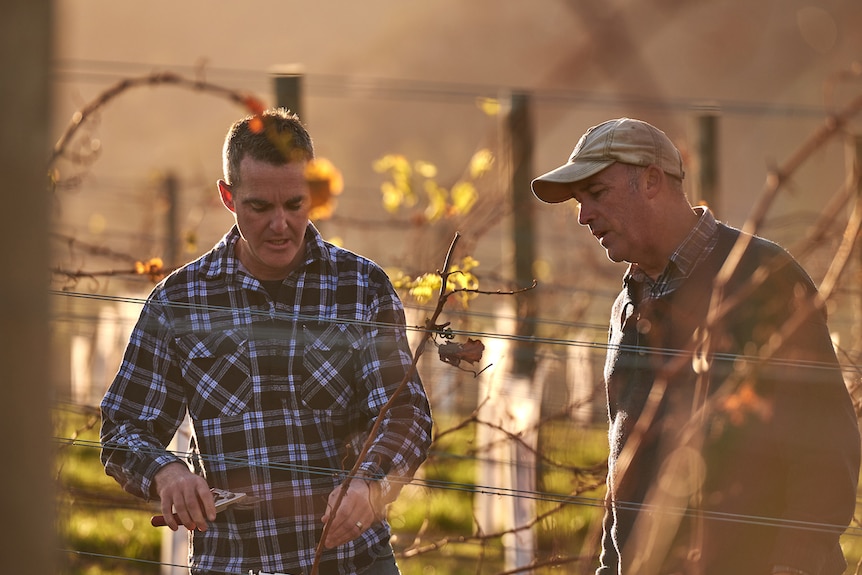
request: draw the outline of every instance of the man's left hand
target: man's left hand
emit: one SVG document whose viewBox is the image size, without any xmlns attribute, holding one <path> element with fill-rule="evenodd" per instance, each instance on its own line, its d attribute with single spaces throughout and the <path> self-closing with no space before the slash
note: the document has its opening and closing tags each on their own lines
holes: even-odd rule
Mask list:
<svg viewBox="0 0 862 575">
<path fill-rule="evenodd" d="M 334 548 L 354 539 L 371 526 L 378 518 L 371 490 L 368 482 L 358 478 L 353 478 L 350 483 L 346 492 L 334 516 L 332 510 L 341 490 L 341 486 L 336 487 L 331 493 L 328 498 L 327 510 L 321 520 L 326 524 L 331 523 L 324 545 L 328 548 Z"/>
</svg>

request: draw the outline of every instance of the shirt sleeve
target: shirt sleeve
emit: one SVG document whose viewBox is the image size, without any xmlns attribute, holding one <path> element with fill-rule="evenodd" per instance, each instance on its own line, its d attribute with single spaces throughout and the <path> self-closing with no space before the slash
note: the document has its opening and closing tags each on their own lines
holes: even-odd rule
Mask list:
<svg viewBox="0 0 862 575">
<path fill-rule="evenodd" d="M 101 459 L 107 474 L 111 476 L 129 493 L 148 500 L 152 497 L 152 478 L 163 466 L 181 459 L 167 451 L 166 447 L 184 418 L 186 408 L 172 351 L 173 340 L 165 303 L 158 300 L 159 292 L 155 290 L 146 303 L 131 335 L 119 370 L 101 403 L 102 424 L 101 429 Z"/>
<path fill-rule="evenodd" d="M 814 307 L 815 288 L 805 274 L 791 262 L 771 278 L 769 293 L 764 296 L 761 313 L 783 301 L 785 311 L 780 319 L 774 317 L 762 325 L 778 326 L 771 332 L 782 341 L 760 373 L 768 389 L 773 389 L 775 442 L 787 467 L 784 485 L 774 486 L 784 490 L 785 508 L 781 516 L 781 525 L 772 555 L 773 564 L 789 567 L 802 573 L 818 573 L 828 564 L 829 573 L 834 569 L 834 562 L 840 560 L 839 538 L 853 517 L 860 460 L 860 440 L 855 412 L 836 357 L 824 314 Z"/>
<path fill-rule="evenodd" d="M 409 482 L 421 463 L 425 460 L 431 440 L 432 422 L 430 408 L 420 377 L 412 365 L 413 359 L 407 342 L 404 311 L 396 293 L 387 280 L 382 294 L 375 299 L 372 325 L 361 353 L 360 378 L 365 388 L 363 411 L 370 415 L 368 432 L 380 417 L 378 430 L 360 467 L 361 474 L 379 482 L 380 493 L 384 501 L 393 501 L 403 485 Z M 380 415 L 388 401 L 388 409 Z"/>
<path fill-rule="evenodd" d="M 818 573 L 831 556 L 838 556 L 838 539 L 851 520 L 855 509 L 860 449 L 859 434 L 854 410 L 833 352 L 826 324 L 813 318 L 798 329 L 799 337 L 794 336 L 787 359 L 793 360 L 793 367 L 778 370 L 782 373 L 779 383 L 781 390 L 775 397 L 776 427 L 786 435 L 783 457 L 788 466 L 785 501 L 784 525 L 780 532 L 773 555 L 775 564 L 788 566 L 805 573 Z"/>
</svg>

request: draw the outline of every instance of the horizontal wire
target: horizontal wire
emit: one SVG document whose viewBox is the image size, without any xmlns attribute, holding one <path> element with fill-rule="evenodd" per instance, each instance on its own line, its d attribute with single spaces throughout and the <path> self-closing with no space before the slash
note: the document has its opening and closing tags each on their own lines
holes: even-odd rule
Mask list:
<svg viewBox="0 0 862 575">
<path fill-rule="evenodd" d="M 189 568 L 188 564 L 180 565 L 173 563 L 142 559 L 138 558 L 77 550 L 60 548 L 58 551 L 69 554 L 99 559 L 130 562 L 151 565 L 160 565 L 166 567 L 180 568 L 187 572 Z M 247 571 L 241 572 L 219 570 L 210 568 L 206 573 L 216 575 L 278 575 L 275 573 L 264 571 Z M 479 541 L 461 541 L 456 543 L 448 543 L 450 544 L 467 545 L 484 547 L 483 543 Z M 527 548 L 515 543 L 507 545 L 509 548 L 517 550 L 527 550 Z M 290 574 L 282 573 L 280 575 L 288 575 Z"/>
<path fill-rule="evenodd" d="M 172 563 L 138 558 L 125 556 L 121 556 L 94 552 L 59 548 L 60 552 L 76 555 L 83 557 L 89 557 L 99 559 L 121 561 L 146 565 L 159 565 L 163 567 L 173 567 L 187 571 L 189 567 L 188 563 L 183 565 Z M 222 575 L 249 575 L 249 571 L 243 572 L 225 571 L 208 569 L 207 573 Z"/>
<path fill-rule="evenodd" d="M 345 470 L 335 468 L 319 467 L 300 464 L 276 462 L 255 462 L 247 458 L 206 455 L 175 450 L 146 450 L 136 447 L 112 444 L 109 449 L 122 452 L 138 452 L 169 453 L 180 459 L 196 458 L 204 462 L 215 462 L 252 468 L 270 469 L 278 471 L 289 471 L 311 475 L 331 477 L 336 476 L 344 478 L 349 476 Z M 405 485 L 411 484 L 415 486 L 460 491 L 477 492 L 489 495 L 506 495 L 506 488 L 479 485 L 474 483 L 416 478 L 409 481 L 398 478 L 393 478 L 388 481 Z M 571 497 L 567 494 L 526 490 L 511 490 L 513 494 L 529 495 L 539 500 L 558 501 Z M 70 438 L 55 437 L 54 441 L 60 445 L 101 449 L 105 444 L 95 441 Z M 523 466 L 523 463 L 491 460 L 485 460 L 495 464 L 514 467 Z"/>
<path fill-rule="evenodd" d="M 122 303 L 131 303 L 143 306 L 148 300 L 144 297 L 107 295 L 89 292 L 76 292 L 68 290 L 49 290 L 49 295 L 117 302 Z M 544 318 L 536 318 L 528 321 L 533 324 L 576 328 L 584 330 L 592 330 L 606 334 L 608 329 L 607 324 L 597 324 L 593 323 Z M 444 312 L 449 316 L 463 317 L 469 319 L 478 319 L 512 321 L 518 319 L 513 315 L 485 312 L 473 310 L 454 309 Z M 89 321 L 104 319 L 96 315 L 66 314 L 64 317 Z M 425 306 L 404 304 L 405 310 L 433 313 L 433 309 Z M 607 295 L 602 292 L 592 292 L 588 290 L 578 290 L 593 295 Z M 148 278 L 141 276 L 133 276 L 133 278 L 138 277 L 152 285 Z M 120 322 L 120 318 L 114 318 L 113 321 Z M 200 309 L 210 309 L 201 305 Z M 472 333 L 466 330 L 465 334 Z M 263 315 L 269 316 L 268 312 Z"/>
<path fill-rule="evenodd" d="M 656 514 L 690 517 L 702 517 L 706 519 L 762 526 L 786 527 L 815 532 L 833 532 L 840 531 L 849 536 L 862 537 L 862 527 L 834 525 L 826 523 L 693 509 L 687 507 L 663 506 L 646 503 L 615 501 L 617 508 L 638 512 L 646 511 Z M 604 498 L 600 498 L 550 492 L 423 478 L 419 477 L 411 480 L 392 478 L 391 482 L 423 488 L 468 493 L 479 495 L 516 498 L 540 502 L 598 508 L 606 506 Z M 214 456 L 188 452 L 164 450 L 181 459 L 190 457 L 199 458 L 204 462 L 217 461 L 224 463 L 318 475 L 349 477 L 345 470 L 283 463 L 256 463 L 246 458 Z M 102 449 L 102 442 L 65 438 L 54 438 L 59 444 Z M 111 449 L 119 451 L 147 452 L 139 447 L 132 448 L 120 445 L 111 445 Z"/>
<path fill-rule="evenodd" d="M 639 354 L 644 356 L 674 358 L 692 356 L 692 351 L 664 348 L 640 346 L 619 345 L 590 341 L 542 336 L 525 336 L 484 331 L 459 329 L 446 327 L 447 336 L 478 337 L 524 343 L 571 347 L 578 347 L 603 351 L 613 350 Z M 754 355 L 723 353 L 714 353 L 710 355 L 710 360 L 741 361 L 782 367 L 804 367 L 832 371 L 862 371 L 860 365 L 854 364 L 835 365 L 829 362 L 806 360 L 794 360 L 774 357 L 765 359 Z M 313 321 L 323 323 L 333 323 L 371 327 L 400 327 L 400 324 L 386 324 L 379 322 L 341 318 L 329 318 L 312 315 L 278 312 L 274 315 L 267 311 L 248 310 L 253 316 L 296 321 Z M 144 305 L 148 301 L 144 298 L 55 290 L 49 290 L 49 295 Z M 233 308 L 226 306 L 203 305 L 181 302 L 170 302 L 167 306 L 179 309 L 220 311 L 232 312 Z M 439 330 L 407 325 L 405 330 L 426 334 L 440 334 Z"/>
<path fill-rule="evenodd" d="M 609 106 L 639 106 L 671 111 L 696 111 L 701 110 L 741 116 L 768 116 L 814 118 L 822 118 L 830 112 L 821 105 L 783 104 L 772 101 L 750 101 L 723 99 L 683 98 L 652 98 L 637 94 L 606 93 L 594 91 L 542 89 L 529 90 L 503 86 L 366 76 L 362 77 L 332 74 L 304 74 L 305 88 L 309 97 L 324 96 L 354 99 L 368 98 L 379 99 L 443 101 L 448 100 L 474 103 L 476 98 L 494 97 L 511 92 L 530 93 L 537 102 L 563 106 L 588 105 L 605 108 Z M 271 90 L 272 72 L 258 69 L 236 69 L 133 62 L 73 59 L 56 59 L 51 66 L 57 79 L 68 81 L 75 78 L 91 82 L 109 82 L 126 78 L 130 74 L 143 74 L 167 70 L 217 81 L 254 85 L 261 89 Z"/>
<path fill-rule="evenodd" d="M 448 482 L 436 480 L 424 480 L 420 479 L 413 482 L 418 485 L 434 489 L 446 489 L 488 495 L 518 497 L 539 501 L 596 506 L 604 505 L 603 501 L 591 498 L 574 498 L 569 495 L 544 492 L 519 490 L 479 485 L 471 483 Z M 334 474 L 344 474 L 342 470 L 295 465 L 275 464 L 264 464 L 271 468 L 315 474 L 324 474 L 328 476 Z M 78 297 L 91 297 L 99 299 L 126 300 L 135 303 L 144 303 L 141 298 L 118 298 L 114 296 L 103 296 L 95 294 L 71 294 L 67 292 L 57 292 L 61 295 L 72 295 Z M 243 465 L 260 465 L 241 458 L 222 458 L 223 462 Z M 740 522 L 747 522 L 766 521 L 761 518 L 740 517 Z M 473 335 L 482 334 L 496 337 L 495 335 L 481 332 L 462 332 Z M 86 445 L 86 442 L 79 440 L 69 440 L 76 445 Z M 101 443 L 94 443 L 92 447 L 101 447 Z M 573 343 L 567 341 L 555 340 L 559 343 Z M 811 528 L 819 529 L 823 527 L 815 525 Z M 598 344 L 589 343 L 590 348 Z M 508 465 L 518 465 L 514 461 Z M 206 460 L 205 456 L 195 455 Z M 358 322 L 366 325 L 370 322 Z M 654 351 L 661 354 L 662 350 Z M 528 338 L 532 341 L 537 338 Z"/>
<path fill-rule="evenodd" d="M 62 552 L 80 556 L 91 557 L 101 559 L 107 559 L 124 561 L 138 563 L 146 565 L 159 565 L 169 567 L 175 567 L 183 569 L 188 569 L 189 565 L 181 565 L 170 563 L 124 556 L 120 556 L 102 553 L 84 551 L 69 549 L 58 549 Z M 228 572 L 217 572 L 222 573 L 228 574 Z M 238 575 L 248 575 L 246 574 L 235 574 Z"/>
</svg>

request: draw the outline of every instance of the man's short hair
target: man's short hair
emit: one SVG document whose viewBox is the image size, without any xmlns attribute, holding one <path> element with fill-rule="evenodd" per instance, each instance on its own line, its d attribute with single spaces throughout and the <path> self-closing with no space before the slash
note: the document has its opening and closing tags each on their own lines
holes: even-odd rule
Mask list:
<svg viewBox="0 0 862 575">
<path fill-rule="evenodd" d="M 315 157 L 312 139 L 297 115 L 284 108 L 272 108 L 265 110 L 262 114 L 249 116 L 238 121 L 231 126 L 226 136 L 223 149 L 223 168 L 225 181 L 232 186 L 240 185 L 240 164 L 245 157 L 279 166 L 298 161 L 310 161 Z"/>
</svg>

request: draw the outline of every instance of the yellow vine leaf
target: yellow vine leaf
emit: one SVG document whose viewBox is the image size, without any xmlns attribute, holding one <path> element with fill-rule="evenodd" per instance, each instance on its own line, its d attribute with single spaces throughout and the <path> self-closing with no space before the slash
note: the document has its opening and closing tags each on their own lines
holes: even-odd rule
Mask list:
<svg viewBox="0 0 862 575">
<path fill-rule="evenodd" d="M 415 162 L 414 166 L 416 173 L 424 177 L 429 179 L 437 177 L 437 167 L 433 164 L 421 160 Z"/>
<path fill-rule="evenodd" d="M 441 277 L 437 274 L 425 273 L 414 281 L 408 292 L 418 303 L 423 304 L 431 300 L 439 291 L 442 281 Z"/>
<path fill-rule="evenodd" d="M 428 221 L 433 222 L 445 216 L 447 212 L 447 193 L 445 189 L 441 187 L 433 180 L 427 180 L 424 186 L 428 199 L 428 205 L 425 210 L 425 216 Z"/>
<path fill-rule="evenodd" d="M 466 214 L 473 208 L 478 198 L 478 191 L 471 181 L 458 181 L 450 191 L 443 187 L 437 182 L 438 170 L 434 164 L 421 160 L 410 163 L 404 156 L 397 154 L 388 154 L 373 162 L 373 169 L 379 173 L 387 174 L 390 179 L 381 183 L 382 204 L 387 212 L 394 214 L 400 210 L 412 208 L 422 203 L 421 212 L 413 213 L 410 220 L 417 225 L 434 222 L 444 218 Z M 473 155 L 469 167 L 470 179 L 475 180 L 491 170 L 494 160 L 493 153 L 487 149 L 481 149 Z M 420 197 L 414 188 L 419 188 L 417 180 L 421 181 L 424 197 Z"/>
<path fill-rule="evenodd" d="M 398 172 L 407 172 L 411 171 L 410 164 L 404 156 L 397 154 L 388 154 L 377 160 L 373 164 L 373 168 L 376 172 L 381 173 L 389 172 L 393 171 Z"/>
<path fill-rule="evenodd" d="M 384 182 L 381 186 L 381 190 L 383 198 L 383 208 L 390 213 L 396 213 L 404 201 L 404 196 L 403 192 L 390 182 Z"/>
<path fill-rule="evenodd" d="M 476 102 L 479 109 L 488 116 L 495 116 L 499 114 L 501 110 L 501 105 L 499 100 L 495 98 L 483 97 L 477 97 Z"/>
<path fill-rule="evenodd" d="M 474 185 L 469 182 L 458 182 L 452 189 L 450 193 L 453 214 L 464 214 L 468 213 L 475 203 L 478 197 L 478 194 Z"/>
<path fill-rule="evenodd" d="M 416 204 L 417 200 L 411 184 L 413 169 L 408 161 L 404 156 L 396 154 L 389 154 L 374 162 L 373 169 L 379 173 L 388 173 L 391 178 L 390 182 L 384 182 L 381 186 L 381 191 L 383 198 L 384 209 L 391 213 L 395 213 L 403 206 L 411 207 Z"/>
<path fill-rule="evenodd" d="M 408 295 L 419 304 L 425 304 L 438 296 L 442 282 L 442 276 L 437 273 L 427 273 L 412 279 L 399 269 L 394 269 L 387 272 L 394 287 L 398 290 L 406 290 Z M 462 306 L 466 309 L 470 300 L 476 296 L 475 290 L 478 290 L 479 284 L 478 278 L 470 271 L 479 265 L 478 261 L 470 256 L 465 256 L 459 264 L 450 265 L 447 281 L 446 290 L 452 292 L 459 290 L 456 297 Z"/>
<path fill-rule="evenodd" d="M 483 148 L 475 153 L 472 157 L 470 163 L 470 173 L 472 179 L 477 179 L 491 170 L 495 159 L 493 153 L 488 148 Z"/>
</svg>

